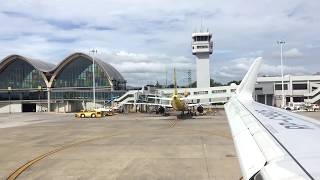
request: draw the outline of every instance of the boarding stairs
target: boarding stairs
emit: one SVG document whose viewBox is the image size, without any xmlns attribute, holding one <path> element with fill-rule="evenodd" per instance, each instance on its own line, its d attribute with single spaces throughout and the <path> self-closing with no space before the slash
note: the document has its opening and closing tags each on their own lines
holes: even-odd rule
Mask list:
<svg viewBox="0 0 320 180">
<path fill-rule="evenodd" d="M 128 91 L 120 97 L 116 99 L 113 101 L 114 105 L 112 106 L 120 107 L 127 103 L 134 102 L 136 94 L 140 92 L 137 90 L 131 90 L 129 91 Z"/>
<path fill-rule="evenodd" d="M 310 86 L 312 89 L 315 88 L 317 88 L 309 93 L 304 94 L 304 96 L 308 97 L 308 99 L 303 100 L 307 103 L 311 103 L 311 104 L 319 102 L 320 98 L 320 84 L 311 82 L 310 85 Z"/>
</svg>

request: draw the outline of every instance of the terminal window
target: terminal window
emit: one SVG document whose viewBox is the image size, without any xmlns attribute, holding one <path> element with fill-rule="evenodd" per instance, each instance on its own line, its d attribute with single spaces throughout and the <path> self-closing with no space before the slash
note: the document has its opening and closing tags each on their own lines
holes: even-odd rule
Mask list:
<svg viewBox="0 0 320 180">
<path fill-rule="evenodd" d="M 213 94 L 220 93 L 226 93 L 226 90 L 213 90 L 212 92 Z"/>
<path fill-rule="evenodd" d="M 303 90 L 307 89 L 307 84 L 293 84 L 293 90 Z"/>
<path fill-rule="evenodd" d="M 197 95 L 208 94 L 208 91 L 197 91 L 199 92 L 194 92 L 194 95 Z"/>
<path fill-rule="evenodd" d="M 208 48 L 208 46 L 197 46 L 197 49 L 204 49 Z"/>
<path fill-rule="evenodd" d="M 286 97 L 286 102 L 290 102 L 290 97 Z"/>
<path fill-rule="evenodd" d="M 282 90 L 282 84 L 275 84 L 275 90 Z M 284 90 L 288 90 L 288 84 L 284 84 Z"/>
<path fill-rule="evenodd" d="M 305 102 L 303 101 L 307 98 L 305 97 L 293 97 L 293 102 Z"/>
<path fill-rule="evenodd" d="M 208 36 L 198 36 L 194 37 L 197 38 L 194 40 L 199 41 L 208 41 Z"/>
</svg>

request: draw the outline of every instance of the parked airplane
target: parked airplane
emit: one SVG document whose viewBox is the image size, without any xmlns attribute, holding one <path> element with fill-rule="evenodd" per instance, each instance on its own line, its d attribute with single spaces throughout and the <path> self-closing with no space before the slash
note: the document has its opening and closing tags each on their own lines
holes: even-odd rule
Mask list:
<svg viewBox="0 0 320 180">
<path fill-rule="evenodd" d="M 166 108 L 172 108 L 177 111 L 181 111 L 183 115 L 186 110 L 188 113 L 188 114 L 192 115 L 192 107 L 198 107 L 196 108 L 199 113 L 203 113 L 204 110 L 203 105 L 209 105 L 210 103 L 211 102 L 205 103 L 189 103 L 188 100 L 192 100 L 199 99 L 201 98 L 194 96 L 187 96 L 188 94 L 187 92 L 183 93 L 185 94 L 185 97 L 182 97 L 182 96 L 178 94 L 176 78 L 176 72 L 174 68 L 174 74 L 173 78 L 174 82 L 174 89 L 171 98 L 155 97 L 154 98 L 154 99 L 170 101 L 170 104 L 166 105 L 162 104 L 159 104 L 159 108 L 158 109 L 159 113 L 165 113 Z"/>
<path fill-rule="evenodd" d="M 260 57 L 252 65 L 239 86 L 235 94 L 225 106 L 225 108 L 232 134 L 236 150 L 238 155 L 242 173 L 244 179 L 251 180 L 271 180 L 279 179 L 283 180 L 304 179 L 320 179 L 320 146 L 319 142 L 320 132 L 320 125 L 319 121 L 296 114 L 287 111 L 282 109 L 269 106 L 255 102 L 252 97 L 252 93 L 254 89 L 259 67 L 262 61 Z"/>
<path fill-rule="evenodd" d="M 194 110 L 195 108 L 198 113 L 202 113 L 205 111 L 204 110 L 203 106 L 212 104 L 213 102 L 200 103 L 193 103 L 193 100 L 205 99 L 209 98 L 205 96 L 194 96 L 196 95 L 191 96 L 186 90 L 183 94 L 183 97 L 182 95 L 178 93 L 177 87 L 176 76 L 176 72 L 174 68 L 174 74 L 173 78 L 174 82 L 174 88 L 171 97 L 148 97 L 148 99 L 153 99 L 157 100 L 156 102 L 152 103 L 140 102 L 136 103 L 132 102 L 126 103 L 123 104 L 130 105 L 143 105 L 156 106 L 157 108 L 157 112 L 161 113 L 159 114 L 163 114 L 165 113 L 167 108 L 172 108 L 176 111 L 181 111 L 182 115 L 186 110 L 190 116 L 196 113 L 192 111 Z M 215 104 L 216 103 L 223 103 L 226 101 L 214 101 Z M 169 104 L 166 104 L 162 102 L 165 101 L 169 102 Z"/>
</svg>

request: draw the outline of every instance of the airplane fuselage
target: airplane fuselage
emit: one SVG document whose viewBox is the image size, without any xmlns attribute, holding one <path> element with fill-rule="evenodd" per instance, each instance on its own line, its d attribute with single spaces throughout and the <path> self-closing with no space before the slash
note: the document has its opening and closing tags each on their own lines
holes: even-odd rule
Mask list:
<svg viewBox="0 0 320 180">
<path fill-rule="evenodd" d="M 173 95 L 172 97 L 171 104 L 173 108 L 174 109 L 178 111 L 185 111 L 189 108 L 188 107 L 187 103 L 183 100 L 182 101 L 178 95 Z"/>
</svg>

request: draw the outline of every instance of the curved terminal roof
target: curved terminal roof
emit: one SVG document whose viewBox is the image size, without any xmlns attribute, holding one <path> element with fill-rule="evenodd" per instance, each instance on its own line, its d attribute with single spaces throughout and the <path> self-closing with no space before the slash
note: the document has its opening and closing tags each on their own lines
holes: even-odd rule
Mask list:
<svg viewBox="0 0 320 180">
<path fill-rule="evenodd" d="M 48 72 L 52 71 L 55 67 L 55 65 L 50 63 L 41 61 L 39 60 L 33 59 L 18 55 L 10 55 L 6 57 L 0 62 L 0 71 L 8 65 L 13 61 L 18 59 L 21 60 L 25 61 L 31 65 L 36 69 L 39 71 L 44 72 Z"/>
<path fill-rule="evenodd" d="M 107 72 L 111 80 L 124 81 L 125 81 L 123 77 L 113 66 L 108 63 L 104 61 L 99 58 L 95 58 L 95 62 L 101 66 L 104 70 L 106 72 Z"/>
<path fill-rule="evenodd" d="M 100 59 L 95 57 L 95 63 L 99 65 L 106 73 L 109 78 L 110 81 L 115 80 L 121 82 L 125 82 L 124 78 L 123 77 L 113 66 L 106 62 Z M 87 54 L 78 52 L 70 55 L 57 65 L 55 69 L 51 72 L 53 72 L 53 75 L 51 81 L 62 71 L 65 66 L 74 60 L 80 57 L 83 57 L 91 61 L 93 60 L 91 56 Z"/>
<path fill-rule="evenodd" d="M 17 59 L 22 60 L 28 63 L 36 69 L 42 73 L 46 83 L 50 88 L 53 81 L 59 73 L 63 70 L 66 65 L 80 57 L 84 57 L 90 61 L 92 61 L 92 57 L 90 55 L 83 53 L 78 52 L 70 55 L 62 61 L 57 65 L 42 61 L 25 57 L 24 56 L 16 55 L 10 55 L 4 58 L 0 63 L 0 72 L 12 62 Z M 100 66 L 105 72 L 106 73 L 111 84 L 114 84 L 111 82 L 116 81 L 122 83 L 126 82 L 122 75 L 111 65 L 103 60 L 95 57 L 94 59 L 95 59 L 96 64 Z M 43 74 L 46 74 L 47 75 L 49 79 L 47 81 L 47 77 Z"/>
</svg>

